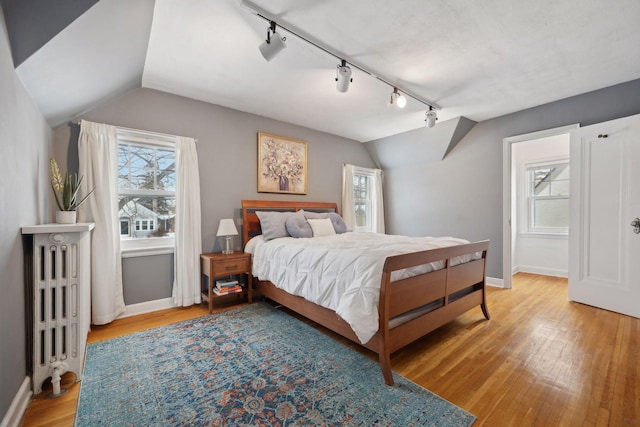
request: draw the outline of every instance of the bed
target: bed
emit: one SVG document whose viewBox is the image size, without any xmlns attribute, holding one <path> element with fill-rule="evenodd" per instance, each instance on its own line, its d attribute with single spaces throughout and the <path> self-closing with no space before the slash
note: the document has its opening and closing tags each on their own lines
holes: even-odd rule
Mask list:
<svg viewBox="0 0 640 427">
<path fill-rule="evenodd" d="M 457 244 L 439 248 L 388 256 L 381 260 L 379 286 L 376 279 L 375 290 L 377 303 L 375 332 L 363 342 L 363 335 L 335 311 L 283 290 L 274 283 L 254 276 L 254 294 L 264 296 L 341 335 L 377 353 L 386 385 L 393 385 L 390 356 L 394 352 L 454 319 L 461 314 L 479 305 L 486 319 L 490 318 L 486 301 L 485 284 L 486 257 L 489 241 Z M 284 201 L 242 200 L 243 238 L 245 246 L 254 237 L 261 234 L 261 227 L 258 215 L 262 212 L 294 212 L 337 213 L 337 203 Z M 286 239 L 277 239 L 280 246 L 284 245 Z M 346 233 L 344 239 L 360 233 Z M 424 269 L 424 266 L 437 266 L 433 268 Z M 296 239 L 310 241 L 315 239 Z M 412 270 L 410 276 L 405 273 Z"/>
</svg>

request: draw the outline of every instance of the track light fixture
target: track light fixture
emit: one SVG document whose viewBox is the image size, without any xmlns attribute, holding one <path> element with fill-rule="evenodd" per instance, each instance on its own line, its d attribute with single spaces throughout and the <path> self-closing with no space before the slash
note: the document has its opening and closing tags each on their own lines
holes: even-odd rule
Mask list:
<svg viewBox="0 0 640 427">
<path fill-rule="evenodd" d="M 407 102 L 406 98 L 404 95 L 400 94 L 396 86 L 390 96 L 390 104 L 402 109 L 406 106 Z"/>
<path fill-rule="evenodd" d="M 270 27 L 268 28 L 266 41 L 260 45 L 259 49 L 264 58 L 268 61 L 270 61 L 282 50 L 287 47 L 285 43 L 287 37 L 282 37 L 276 30 L 276 25 L 277 25 L 275 21 L 270 21 Z"/>
<path fill-rule="evenodd" d="M 429 106 L 429 110 L 425 112 L 425 126 L 428 128 L 432 128 L 435 126 L 437 118 L 437 112 L 432 108 L 434 107 Z"/>
<path fill-rule="evenodd" d="M 346 60 L 342 59 L 344 55 L 336 53 L 330 48 L 320 42 L 315 40 L 296 29 L 279 24 L 280 27 L 301 40 L 309 44 L 341 61 L 336 70 L 336 89 L 340 92 L 347 92 L 350 84 L 352 81 L 351 74 L 351 68 L 354 67 L 389 86 L 393 88 L 390 100 L 390 104 L 403 109 L 406 105 L 408 96 L 430 108 L 425 114 L 425 125 L 428 127 L 434 127 L 437 119 L 436 110 L 440 108 L 438 105 L 414 94 L 405 90 L 401 94 L 396 85 L 390 81 L 380 76 L 369 71 L 363 67 L 350 61 L 348 66 Z M 250 0 L 242 0 L 240 5 L 251 13 L 269 22 L 270 24 L 265 42 L 260 47 L 260 51 L 267 61 L 270 61 L 275 55 L 286 47 L 285 40 L 287 39 L 276 32 L 276 23 L 270 14 Z"/>
<path fill-rule="evenodd" d="M 336 72 L 336 77 L 335 79 L 337 83 L 336 86 L 337 91 L 344 93 L 347 92 L 350 84 L 353 80 L 351 77 L 352 73 L 351 68 L 347 65 L 345 60 L 343 59 L 340 64 L 337 65 Z"/>
</svg>

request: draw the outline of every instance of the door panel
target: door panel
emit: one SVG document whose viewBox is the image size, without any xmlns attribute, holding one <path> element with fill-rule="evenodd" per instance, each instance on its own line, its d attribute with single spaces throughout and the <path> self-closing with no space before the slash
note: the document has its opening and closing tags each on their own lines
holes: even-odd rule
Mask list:
<svg viewBox="0 0 640 427">
<path fill-rule="evenodd" d="M 571 134 L 571 213 L 570 232 L 569 299 L 576 301 L 640 318 L 640 234 L 635 234 L 631 223 L 635 217 L 640 217 L 640 115 L 574 130 Z"/>
</svg>

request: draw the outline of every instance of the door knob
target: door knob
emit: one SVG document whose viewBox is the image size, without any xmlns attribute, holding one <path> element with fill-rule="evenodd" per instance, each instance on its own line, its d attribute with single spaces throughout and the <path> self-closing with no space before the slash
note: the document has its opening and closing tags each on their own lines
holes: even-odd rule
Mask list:
<svg viewBox="0 0 640 427">
<path fill-rule="evenodd" d="M 640 234 L 640 218 L 636 218 L 631 222 L 631 226 L 635 227 L 634 228 L 634 233 L 639 234 Z"/>
</svg>

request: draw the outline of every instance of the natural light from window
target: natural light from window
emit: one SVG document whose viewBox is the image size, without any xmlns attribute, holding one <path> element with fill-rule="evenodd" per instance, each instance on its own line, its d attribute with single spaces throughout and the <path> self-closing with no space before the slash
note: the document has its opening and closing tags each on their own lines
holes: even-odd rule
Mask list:
<svg viewBox="0 0 640 427">
<path fill-rule="evenodd" d="M 372 214 L 371 210 L 372 206 L 371 197 L 371 184 L 372 174 L 360 171 L 356 171 L 353 176 L 354 205 L 355 211 L 355 223 L 356 231 L 372 231 L 371 218 Z"/>
<path fill-rule="evenodd" d="M 530 232 L 551 233 L 559 233 L 564 234 L 568 233 L 569 221 L 569 161 L 550 164 L 528 166 L 527 170 L 529 186 L 529 214 L 528 227 Z"/>
<path fill-rule="evenodd" d="M 118 203 L 122 252 L 172 248 L 174 243 L 176 175 L 175 166 L 175 153 L 173 144 L 162 141 L 152 141 L 148 139 L 119 133 L 118 148 Z"/>
</svg>

